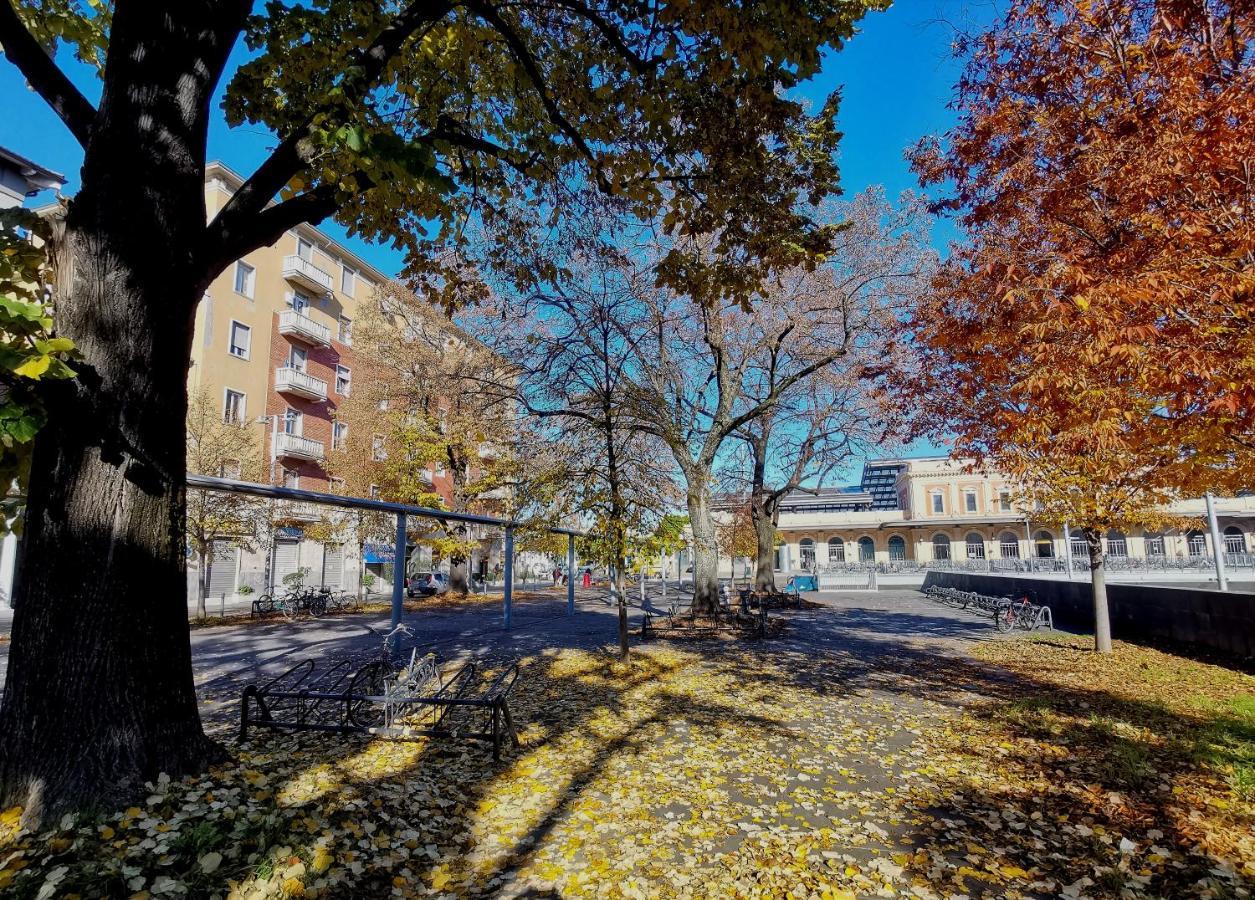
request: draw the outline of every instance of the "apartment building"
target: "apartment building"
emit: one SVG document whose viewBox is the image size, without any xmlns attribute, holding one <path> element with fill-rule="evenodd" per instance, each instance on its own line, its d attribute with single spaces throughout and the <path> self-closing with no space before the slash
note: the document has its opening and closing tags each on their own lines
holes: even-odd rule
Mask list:
<svg viewBox="0 0 1255 900">
<path fill-rule="evenodd" d="M 353 325 L 359 311 L 388 276 L 316 228 L 303 224 L 292 229 L 274 244 L 249 253 L 222 272 L 208 288 L 197 312 L 188 392 L 205 390 L 221 408 L 223 419 L 256 428 L 270 483 L 313 491 L 335 491 L 324 465 L 328 453 L 347 440 L 346 425 L 336 421 L 336 409 L 351 394 L 360 365 L 353 348 Z M 365 559 L 356 559 L 354 547 L 309 540 L 301 523 L 317 521 L 319 510 L 291 503 L 283 509 L 283 522 L 270 551 L 243 551 L 224 541 L 216 549 L 210 581 L 210 597 L 232 596 L 244 585 L 258 593 L 282 585 L 283 576 L 305 568 L 307 583 L 352 590 L 368 567 L 379 577 L 390 573 L 391 552 L 368 547 Z M 243 177 L 217 161 L 207 167 L 205 188 L 208 217 L 212 218 L 243 183 Z M 449 500 L 452 481 L 446 473 L 432 469 L 432 489 Z"/>
<path fill-rule="evenodd" d="M 967 464 L 944 457 L 921 458 L 866 461 L 859 485 L 794 492 L 782 502 L 774 568 L 784 574 L 835 570 L 874 563 L 885 569 L 958 565 L 1010 564 L 1018 560 L 1047 570 L 1062 569 L 1065 558 L 1088 559 L 1088 551 L 1080 535 L 1072 532 L 1069 545 L 1061 528 L 1033 521 L 1032 512 L 1015 504 L 1013 483 L 998 472 L 969 472 Z M 1104 537 L 1106 553 L 1115 560 L 1188 561 L 1209 557 L 1216 551 L 1202 524 L 1182 531 L 1146 532 L 1139 529 L 1125 533 L 1113 531 Z M 1255 496 L 1215 498 L 1222 552 L 1234 563 L 1246 566 L 1255 561 Z M 1202 498 L 1181 501 L 1171 507 L 1174 514 L 1200 520 L 1206 515 Z M 744 575 L 745 561 L 724 560 L 724 574 Z"/>
</svg>

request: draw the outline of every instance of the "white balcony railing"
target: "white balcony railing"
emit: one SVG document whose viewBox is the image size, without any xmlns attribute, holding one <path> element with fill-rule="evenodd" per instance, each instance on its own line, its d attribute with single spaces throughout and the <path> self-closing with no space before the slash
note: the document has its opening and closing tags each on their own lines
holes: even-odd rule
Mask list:
<svg viewBox="0 0 1255 900">
<path fill-rule="evenodd" d="M 320 292 L 330 292 L 332 288 L 332 276 L 309 261 L 297 255 L 286 255 L 283 260 L 282 274 L 285 279 Z"/>
<path fill-rule="evenodd" d="M 327 382 L 291 367 L 281 367 L 275 371 L 275 390 L 282 393 L 290 393 L 313 400 L 326 400 L 328 395 L 328 387 Z"/>
<path fill-rule="evenodd" d="M 310 343 L 322 346 L 329 346 L 331 338 L 330 328 L 294 310 L 289 309 L 281 311 L 279 319 L 279 330 L 281 334 L 296 337 Z"/>
<path fill-rule="evenodd" d="M 324 459 L 324 445 L 320 442 L 297 435 L 280 432 L 276 436 L 275 454 L 280 457 L 292 457 L 309 460 L 320 461 Z"/>
</svg>

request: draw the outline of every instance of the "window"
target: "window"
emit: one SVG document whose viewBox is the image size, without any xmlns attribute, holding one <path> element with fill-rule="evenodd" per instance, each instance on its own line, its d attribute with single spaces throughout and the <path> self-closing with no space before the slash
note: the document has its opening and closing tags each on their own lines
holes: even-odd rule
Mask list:
<svg viewBox="0 0 1255 900">
<path fill-rule="evenodd" d="M 944 500 L 941 491 L 934 491 L 930 493 L 930 503 L 931 509 L 934 514 L 939 514 L 944 513 Z"/>
<path fill-rule="evenodd" d="M 284 468 L 283 473 L 283 486 L 287 488 L 299 488 L 299 471 Z"/>
<path fill-rule="evenodd" d="M 290 349 L 288 364 L 290 368 L 300 372 L 305 372 L 308 356 L 307 352 L 304 348 L 293 346 Z"/>
<path fill-rule="evenodd" d="M 370 484 L 368 490 L 368 494 L 371 499 L 380 499 L 380 490 L 379 486 L 375 484 Z"/>
<path fill-rule="evenodd" d="M 246 411 L 246 394 L 227 388 L 225 393 L 223 419 L 225 423 L 234 424 L 244 424 Z"/>
<path fill-rule="evenodd" d="M 1037 558 L 1044 559 L 1052 559 L 1054 556 L 1054 539 L 1052 534 L 1048 531 L 1043 529 L 1038 531 L 1034 536 L 1034 551 Z"/>
<path fill-rule="evenodd" d="M 1106 551 L 1109 556 L 1116 557 L 1127 557 L 1127 543 L 1124 533 L 1114 530 L 1110 530 L 1106 537 Z"/>
<path fill-rule="evenodd" d="M 352 297 L 355 291 L 357 272 L 351 266 L 343 265 L 341 271 L 341 292 L 347 296 Z"/>
<path fill-rule="evenodd" d="M 332 476 L 328 480 L 328 488 L 330 493 L 342 495 L 345 493 L 346 484 L 344 479 Z"/>
<path fill-rule="evenodd" d="M 443 463 L 436 463 L 434 466 L 434 477 L 444 477 L 446 474 L 446 470 Z"/>
<path fill-rule="evenodd" d="M 284 414 L 281 425 L 283 433 L 290 435 L 299 436 L 303 435 L 303 418 L 302 413 L 296 410 L 289 408 Z"/>
<path fill-rule="evenodd" d="M 895 535 L 890 537 L 887 543 L 889 555 L 890 562 L 905 561 L 906 557 L 906 544 L 904 539 L 900 536 Z"/>
<path fill-rule="evenodd" d="M 1205 556 L 1207 552 L 1207 544 L 1205 536 L 1201 531 L 1193 530 L 1188 533 L 1187 538 L 1187 546 L 1189 555 L 1194 557 Z"/>
<path fill-rule="evenodd" d="M 814 541 L 806 537 L 799 542 L 799 548 L 802 568 L 809 570 L 813 569 L 815 565 L 815 548 Z"/>
<path fill-rule="evenodd" d="M 1163 535 L 1159 533 L 1149 533 L 1144 536 L 1145 544 L 1145 553 L 1148 557 L 1153 556 L 1162 557 L 1166 555 L 1165 541 Z"/>
<path fill-rule="evenodd" d="M 1241 529 L 1236 526 L 1229 526 L 1224 530 L 1223 537 L 1225 552 L 1231 554 L 1246 553 L 1246 548 L 1245 538 Z"/>
<path fill-rule="evenodd" d="M 999 495 L 999 507 L 1001 512 L 1006 513 L 1012 512 L 1011 496 L 1009 491 L 1005 490 L 1000 490 Z"/>
<path fill-rule="evenodd" d="M 287 302 L 292 309 L 299 314 L 306 315 L 306 311 L 310 305 L 311 302 L 309 297 L 300 291 L 293 291 L 288 295 Z"/>
<path fill-rule="evenodd" d="M 225 460 L 220 467 L 220 477 L 231 479 L 240 479 L 242 470 L 239 460 Z"/>
<path fill-rule="evenodd" d="M 383 435 L 379 434 L 372 435 L 372 458 L 376 461 L 383 461 L 387 459 L 387 453 L 385 445 L 385 439 Z"/>
<path fill-rule="evenodd" d="M 297 237 L 297 256 L 303 260 L 308 261 L 312 261 L 313 243 L 303 238 Z"/>
<path fill-rule="evenodd" d="M 346 423 L 337 422 L 333 424 L 332 439 L 332 450 L 344 450 L 346 446 L 348 427 Z"/>
<path fill-rule="evenodd" d="M 233 320 L 230 327 L 229 336 L 229 354 L 238 358 L 249 359 L 251 340 L 251 330 L 249 326 Z"/>
<path fill-rule="evenodd" d="M 338 340 L 345 345 L 352 345 L 352 320 L 346 316 L 340 315 L 338 321 Z"/>
<path fill-rule="evenodd" d="M 999 539 L 1000 549 L 1000 556 L 1004 559 L 1018 559 L 1020 555 L 1019 550 L 1019 541 L 1016 534 L 1010 531 L 1006 531 L 1001 534 Z"/>
<path fill-rule="evenodd" d="M 875 551 L 873 539 L 865 535 L 858 540 L 859 556 L 860 563 L 875 562 Z"/>
<path fill-rule="evenodd" d="M 949 560 L 951 556 L 950 538 L 946 535 L 942 534 L 937 534 L 932 538 L 933 552 L 933 558 L 936 560 Z"/>
<path fill-rule="evenodd" d="M 237 261 L 235 270 L 234 287 L 236 292 L 251 299 L 254 295 L 255 275 L 255 268 L 242 261 Z"/>
<path fill-rule="evenodd" d="M 965 541 L 966 557 L 970 560 L 979 560 L 986 559 L 984 538 L 981 534 L 973 532 L 966 535 Z"/>
<path fill-rule="evenodd" d="M 347 366 L 336 365 L 336 392 L 342 396 L 349 396 L 351 387 L 351 371 Z"/>
<path fill-rule="evenodd" d="M 964 493 L 964 497 L 965 511 L 969 513 L 977 513 L 977 495 L 975 490 L 966 490 Z"/>
<path fill-rule="evenodd" d="M 828 559 L 829 563 L 845 563 L 845 550 L 844 541 L 838 537 L 833 537 L 828 540 Z"/>
<path fill-rule="evenodd" d="M 1089 559 L 1089 551 L 1087 542 L 1085 538 L 1082 534 L 1073 534 L 1070 543 L 1070 549 L 1071 553 L 1074 558 L 1085 559 Z"/>
</svg>

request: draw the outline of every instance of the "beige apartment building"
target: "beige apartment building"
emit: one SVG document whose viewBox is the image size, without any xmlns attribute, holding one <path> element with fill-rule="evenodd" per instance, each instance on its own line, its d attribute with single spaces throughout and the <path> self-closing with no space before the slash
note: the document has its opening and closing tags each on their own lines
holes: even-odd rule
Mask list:
<svg viewBox="0 0 1255 900">
<path fill-rule="evenodd" d="M 1079 534 L 1064 535 L 1063 529 L 1034 521 L 1031 512 L 1015 504 L 1013 482 L 996 472 L 969 472 L 966 463 L 945 457 L 920 458 L 867 460 L 859 486 L 793 492 L 782 504 L 775 569 L 785 575 L 810 573 L 818 576 L 871 565 L 888 572 L 926 568 L 1027 569 L 1064 572 L 1070 554 L 1080 569 L 1089 554 Z M 1200 497 L 1173 504 L 1174 513 L 1201 521 L 1194 529 L 1161 532 L 1112 532 L 1105 536 L 1105 548 L 1116 569 L 1126 560 L 1128 566 L 1207 569 L 1205 563 L 1216 552 L 1204 523 L 1205 503 Z M 1222 552 L 1232 566 L 1248 569 L 1255 564 L 1255 495 L 1215 498 Z M 723 561 L 724 575 L 743 577 L 749 561 Z"/>
<path fill-rule="evenodd" d="M 353 325 L 359 310 L 389 277 L 316 228 L 300 224 L 273 244 L 249 253 L 222 272 L 209 287 L 197 311 L 188 391 L 205 390 L 220 408 L 224 419 L 256 427 L 271 484 L 322 492 L 335 490 L 323 465 L 328 452 L 347 439 L 346 425 L 336 422 L 336 409 L 352 392 L 358 364 L 353 347 Z M 353 545 L 330 545 L 307 539 L 300 525 L 281 527 L 270 551 L 244 551 L 224 541 L 216 548 L 209 593 L 211 598 L 233 597 L 243 585 L 258 593 L 281 586 L 283 577 L 299 569 L 307 570 L 306 583 L 354 590 L 363 571 L 370 568 L 383 577 L 391 560 L 381 549 L 357 560 Z M 212 219 L 244 181 L 241 176 L 217 161 L 207 167 L 205 190 L 208 216 Z M 287 521 L 316 520 L 317 511 L 297 504 L 284 509 Z M 432 489 L 448 498 L 452 488 L 445 472 L 431 471 Z"/>
</svg>

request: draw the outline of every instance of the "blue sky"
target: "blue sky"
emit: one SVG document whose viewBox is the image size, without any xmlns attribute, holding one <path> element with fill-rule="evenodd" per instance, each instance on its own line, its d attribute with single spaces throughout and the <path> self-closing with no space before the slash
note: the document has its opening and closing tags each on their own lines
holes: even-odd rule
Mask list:
<svg viewBox="0 0 1255 900">
<path fill-rule="evenodd" d="M 954 119 L 947 106 L 960 70 L 949 49 L 956 29 L 977 26 L 991 17 L 991 0 L 899 0 L 889 11 L 866 16 L 857 34 L 840 52 L 828 54 L 822 73 L 802 93 L 819 101 L 837 86 L 842 90 L 840 121 L 844 136 L 840 150 L 843 187 L 849 196 L 872 184 L 883 184 L 889 197 L 918 186 L 904 159 L 904 151 L 924 135 L 943 132 Z M 13 67 L 0 59 L 0 144 L 68 176 L 67 193 L 77 191 L 81 151 L 57 118 L 36 95 L 29 91 Z M 211 127 L 208 154 L 246 175 L 263 160 L 275 140 L 262 129 L 228 129 L 219 117 Z M 387 274 L 400 269 L 400 255 L 388 248 L 347 239 L 339 226 L 329 220 L 321 226 Z M 93 74 L 62 54 L 59 60 L 89 98 L 96 99 L 99 89 Z M 934 229 L 934 243 L 942 253 L 955 232 L 945 222 Z M 912 455 L 937 452 L 937 448 L 921 443 L 908 449 Z M 834 482 L 857 479 L 857 466 L 832 478 Z M 241 60 L 245 51 L 237 46 L 234 58 Z"/>
<path fill-rule="evenodd" d="M 954 28 L 981 21 L 989 16 L 988 0 L 899 0 L 889 11 L 866 16 L 858 33 L 841 52 L 829 54 L 822 73 L 803 93 L 820 99 L 841 85 L 842 177 L 847 196 L 875 183 L 884 184 L 890 197 L 917 185 L 903 158 L 903 151 L 923 135 L 944 131 L 954 116 L 946 107 L 959 69 L 949 53 Z M 76 192 L 82 151 L 43 101 L 28 89 L 14 67 L 0 60 L 0 144 L 68 176 L 67 193 Z M 228 129 L 219 117 L 211 128 L 208 154 L 246 175 L 263 160 L 275 139 L 262 129 Z M 357 252 L 385 272 L 397 271 L 400 261 L 394 250 L 346 239 Z M 94 100 L 99 90 L 93 75 L 62 54 L 59 59 L 86 94 Z M 954 232 L 941 222 L 933 240 L 942 251 Z M 341 239 L 344 232 L 331 221 L 321 227 Z M 236 57 L 243 58 L 243 50 L 237 46 Z"/>
</svg>

